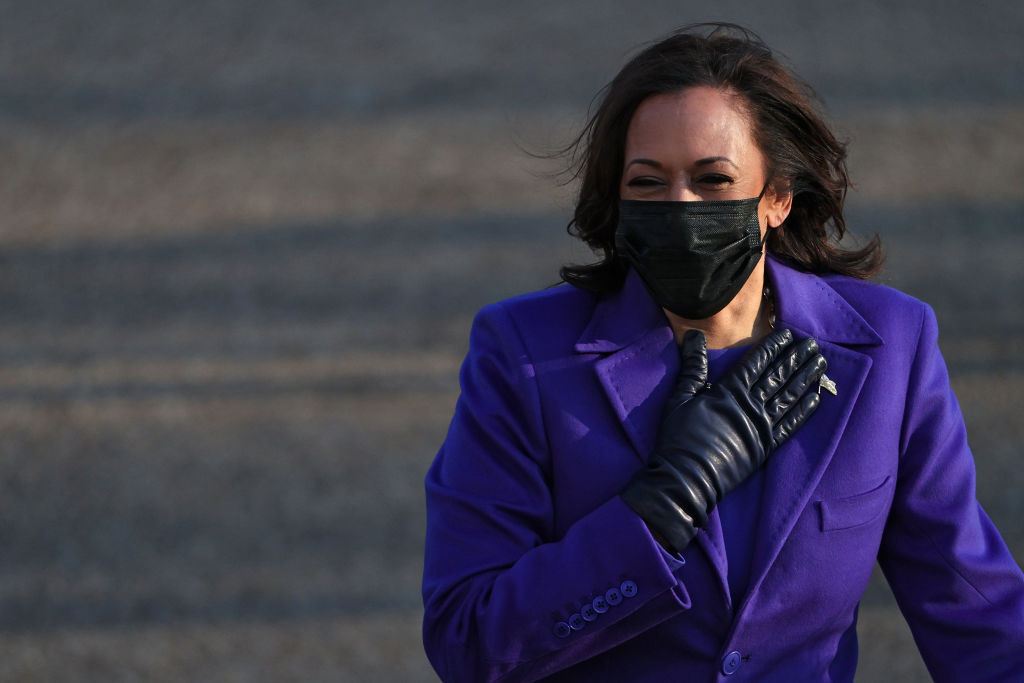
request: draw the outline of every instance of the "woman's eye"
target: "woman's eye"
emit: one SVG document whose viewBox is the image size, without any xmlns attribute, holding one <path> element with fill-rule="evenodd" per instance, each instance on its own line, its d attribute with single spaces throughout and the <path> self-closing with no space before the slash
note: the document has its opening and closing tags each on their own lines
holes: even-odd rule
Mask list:
<svg viewBox="0 0 1024 683">
<path fill-rule="evenodd" d="M 720 185 L 732 183 L 734 181 L 731 177 L 721 174 L 710 174 L 701 177 L 699 180 L 700 183 L 708 185 Z"/>
<path fill-rule="evenodd" d="M 638 177 L 629 180 L 626 186 L 633 187 L 654 187 L 663 184 L 660 180 L 650 177 Z"/>
</svg>

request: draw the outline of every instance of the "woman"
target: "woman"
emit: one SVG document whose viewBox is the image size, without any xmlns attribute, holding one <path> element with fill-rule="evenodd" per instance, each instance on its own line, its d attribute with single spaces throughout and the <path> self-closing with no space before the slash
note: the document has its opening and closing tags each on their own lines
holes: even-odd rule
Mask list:
<svg viewBox="0 0 1024 683">
<path fill-rule="evenodd" d="M 937 343 L 936 317 L 925 304 L 867 280 L 881 262 L 877 241 L 852 252 L 836 246 L 845 229 L 841 210 L 847 183 L 843 150 L 808 100 L 805 89 L 756 37 L 734 26 L 686 28 L 641 52 L 618 73 L 578 143 L 581 185 L 572 230 L 604 258 L 597 264 L 562 269 L 566 285 L 488 306 L 475 319 L 458 405 L 446 440 L 426 478 L 428 519 L 424 587 L 424 638 L 428 656 L 443 680 L 690 681 L 729 675 L 756 681 L 852 681 L 857 660 L 856 607 L 878 560 L 936 681 L 1024 681 L 1024 576 L 975 498 L 973 461 Z"/>
</svg>

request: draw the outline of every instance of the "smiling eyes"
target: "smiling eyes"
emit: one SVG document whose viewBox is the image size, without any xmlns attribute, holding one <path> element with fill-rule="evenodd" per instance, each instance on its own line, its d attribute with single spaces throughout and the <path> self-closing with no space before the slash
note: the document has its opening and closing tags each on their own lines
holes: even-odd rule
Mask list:
<svg viewBox="0 0 1024 683">
<path fill-rule="evenodd" d="M 695 183 L 701 186 L 716 188 L 722 188 L 733 183 L 734 179 L 724 174 L 715 173 L 702 175 L 695 179 Z M 638 176 L 631 179 L 626 183 L 628 187 L 645 188 L 650 188 L 659 187 L 665 185 L 665 181 L 660 178 L 653 176 Z"/>
</svg>

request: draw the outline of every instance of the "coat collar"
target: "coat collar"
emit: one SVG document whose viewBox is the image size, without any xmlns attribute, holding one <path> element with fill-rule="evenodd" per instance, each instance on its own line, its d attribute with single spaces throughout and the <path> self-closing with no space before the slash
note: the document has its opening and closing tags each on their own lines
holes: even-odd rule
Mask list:
<svg viewBox="0 0 1024 683">
<path fill-rule="evenodd" d="M 777 327 L 788 327 L 796 333 L 813 337 L 820 342 L 824 341 L 844 345 L 877 345 L 882 343 L 882 339 L 860 314 L 821 277 L 794 269 L 769 255 L 766 259 L 766 276 L 772 288 L 776 304 Z"/>
<path fill-rule="evenodd" d="M 599 301 L 588 325 L 576 342 L 575 350 L 580 353 L 611 353 L 627 347 L 660 328 L 668 328 L 668 321 L 661 309 L 651 296 L 637 273 L 630 268 L 623 286 L 619 291 Z"/>
<path fill-rule="evenodd" d="M 772 288 L 777 308 L 777 327 L 788 327 L 797 333 L 840 345 L 876 345 L 882 343 L 882 339 L 860 314 L 820 276 L 798 270 L 778 260 L 769 254 L 766 258 L 766 276 Z M 668 321 L 634 270 L 630 269 L 623 286 L 618 292 L 599 302 L 589 323 L 575 344 L 575 350 L 580 353 L 612 353 L 627 347 L 660 328 L 668 327 Z"/>
<path fill-rule="evenodd" d="M 795 269 L 770 256 L 766 260 L 766 273 L 776 304 L 777 327 L 789 327 L 796 335 L 816 338 L 829 365 L 828 376 L 838 384 L 838 396 L 825 395 L 815 416 L 766 463 L 766 478 L 748 595 L 757 591 L 835 451 L 873 362 L 862 347 L 883 344 L 882 338 L 846 300 L 824 278 Z M 663 406 L 670 393 L 679 368 L 678 352 L 669 323 L 635 271 L 630 270 L 621 291 L 598 302 L 590 321 L 574 346 L 577 353 L 602 354 L 594 363 L 595 372 L 639 459 L 645 463 L 654 444 Z M 716 570 L 724 593 L 728 596 L 726 555 L 715 510 L 708 526 L 696 538 Z M 735 596 L 728 601 L 736 608 Z"/>
</svg>

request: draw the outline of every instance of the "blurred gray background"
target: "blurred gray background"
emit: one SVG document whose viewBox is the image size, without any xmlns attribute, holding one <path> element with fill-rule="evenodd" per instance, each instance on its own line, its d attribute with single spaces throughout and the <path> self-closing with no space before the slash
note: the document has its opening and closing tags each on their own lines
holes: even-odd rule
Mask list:
<svg viewBox="0 0 1024 683">
<path fill-rule="evenodd" d="M 566 143 L 595 95 L 637 45 L 691 20 L 737 20 L 757 31 L 821 92 L 837 128 L 851 143 L 850 223 L 857 233 L 881 232 L 891 257 L 881 279 L 932 303 L 940 318 L 942 342 L 977 457 L 979 496 L 1020 562 L 1024 557 L 1021 405 L 1024 388 L 1024 234 L 1024 5 L 1007 2 L 716 2 L 535 2 L 100 1 L 0 1 L 0 560 L 0 679 L 24 681 L 434 681 L 419 641 L 424 473 L 446 432 L 472 313 L 489 301 L 553 284 L 560 263 L 590 258 L 564 234 L 572 192 L 554 181 L 559 165 L 529 156 Z M 928 680 L 884 581 L 875 580 L 862 605 L 861 681 Z"/>
</svg>

